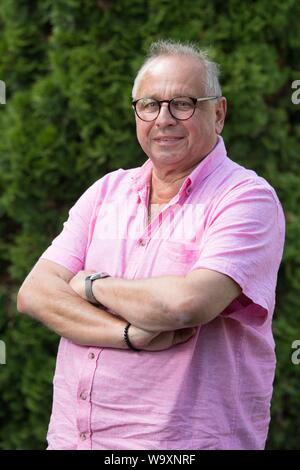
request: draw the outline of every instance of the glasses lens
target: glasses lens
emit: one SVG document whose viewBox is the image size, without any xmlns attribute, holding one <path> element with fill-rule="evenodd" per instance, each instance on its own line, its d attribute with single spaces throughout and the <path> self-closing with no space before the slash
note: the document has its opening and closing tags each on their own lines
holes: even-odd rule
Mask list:
<svg viewBox="0 0 300 470">
<path fill-rule="evenodd" d="M 146 121 L 150 121 L 154 120 L 158 116 L 160 107 L 158 102 L 156 100 L 149 98 L 142 98 L 136 102 L 136 112 L 141 119 Z"/>
<path fill-rule="evenodd" d="M 193 101 L 188 97 L 177 97 L 173 99 L 172 99 L 170 103 L 170 109 L 173 116 L 178 119 L 187 119 L 193 115 L 195 106 Z"/>
</svg>

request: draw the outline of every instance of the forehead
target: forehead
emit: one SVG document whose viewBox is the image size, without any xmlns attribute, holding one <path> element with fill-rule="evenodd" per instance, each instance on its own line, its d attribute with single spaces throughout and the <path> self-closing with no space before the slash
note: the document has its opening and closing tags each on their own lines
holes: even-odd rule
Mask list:
<svg viewBox="0 0 300 470">
<path fill-rule="evenodd" d="M 137 91 L 137 97 L 148 96 L 167 99 L 172 97 L 181 95 L 192 96 L 202 96 L 204 88 L 204 73 L 201 64 L 193 58 L 185 57 L 160 57 L 153 60 L 146 69 L 141 78 Z"/>
</svg>

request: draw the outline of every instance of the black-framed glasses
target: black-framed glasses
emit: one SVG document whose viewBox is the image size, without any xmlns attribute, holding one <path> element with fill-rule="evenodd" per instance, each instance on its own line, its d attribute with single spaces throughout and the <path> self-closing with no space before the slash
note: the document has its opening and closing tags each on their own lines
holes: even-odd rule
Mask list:
<svg viewBox="0 0 300 470">
<path fill-rule="evenodd" d="M 193 97 L 176 97 L 169 100 L 157 100 L 153 98 L 141 98 L 132 102 L 132 106 L 137 116 L 142 120 L 147 122 L 154 121 L 159 115 L 162 103 L 168 103 L 168 108 L 169 112 L 173 118 L 180 120 L 188 120 L 193 116 L 198 102 L 202 102 L 217 99 L 221 96 L 210 96 L 197 98 Z"/>
</svg>

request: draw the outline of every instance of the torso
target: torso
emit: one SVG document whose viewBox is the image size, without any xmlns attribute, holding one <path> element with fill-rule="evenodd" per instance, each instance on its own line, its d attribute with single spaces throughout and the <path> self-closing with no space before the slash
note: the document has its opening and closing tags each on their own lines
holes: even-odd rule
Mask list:
<svg viewBox="0 0 300 470">
<path fill-rule="evenodd" d="M 157 177 L 156 179 L 152 173 L 152 183 L 150 191 L 150 195 L 148 209 L 148 224 L 150 224 L 154 219 L 164 208 L 170 201 L 178 192 L 181 186 L 183 181 L 187 176 L 183 175 L 172 183 L 167 183 L 165 184 L 161 181 L 158 182 Z"/>
<path fill-rule="evenodd" d="M 151 203 L 149 208 L 148 206 L 148 224 L 150 224 L 156 216 L 159 212 L 160 213 L 167 204 L 168 203 L 160 204 L 152 203 Z"/>
</svg>

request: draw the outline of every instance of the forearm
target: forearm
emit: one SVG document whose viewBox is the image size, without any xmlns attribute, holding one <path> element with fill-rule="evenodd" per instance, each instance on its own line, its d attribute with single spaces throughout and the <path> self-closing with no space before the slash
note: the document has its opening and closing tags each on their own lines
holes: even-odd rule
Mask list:
<svg viewBox="0 0 300 470">
<path fill-rule="evenodd" d="M 166 276 L 162 277 L 137 280 L 126 280 L 118 278 L 111 278 L 101 279 L 93 282 L 93 293 L 98 300 L 112 311 L 116 312 L 120 316 L 139 328 L 144 328 L 151 331 L 168 331 L 183 328 L 187 326 L 185 317 L 180 310 L 181 301 L 179 293 L 183 291 L 183 287 L 185 280 L 183 277 L 175 276 Z"/>
<path fill-rule="evenodd" d="M 63 279 L 43 278 L 38 279 L 29 279 L 21 289 L 18 298 L 18 309 L 21 313 L 25 313 L 44 324 L 50 329 L 60 335 L 78 344 L 100 347 L 106 347 L 126 349 L 126 345 L 123 339 L 123 333 L 126 322 L 121 319 L 95 307 L 83 299 L 72 290 Z"/>
</svg>

